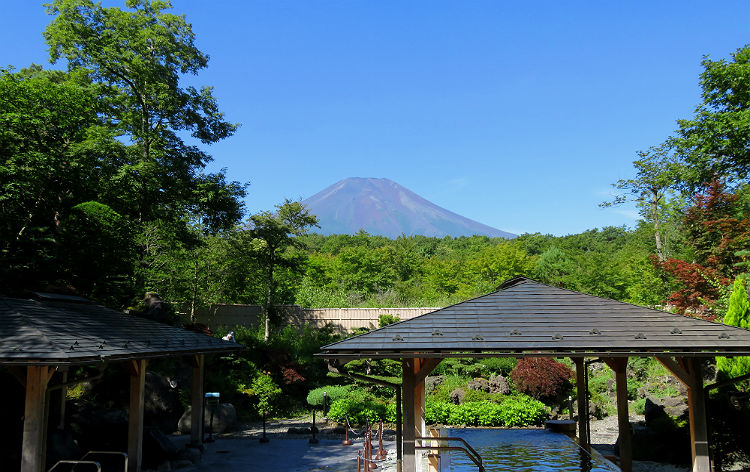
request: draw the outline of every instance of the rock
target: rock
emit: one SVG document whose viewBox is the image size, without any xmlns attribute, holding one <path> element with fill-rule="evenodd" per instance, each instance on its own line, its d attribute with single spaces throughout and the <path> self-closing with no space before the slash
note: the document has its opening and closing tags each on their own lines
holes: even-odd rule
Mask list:
<svg viewBox="0 0 750 472">
<path fill-rule="evenodd" d="M 178 452 L 177 457 L 178 460 L 188 460 L 194 464 L 199 464 L 202 459 L 202 453 L 199 448 L 191 447 L 186 447 Z"/>
<path fill-rule="evenodd" d="M 653 427 L 655 421 L 659 421 L 667 416 L 677 418 L 688 418 L 689 410 L 685 397 L 671 397 L 657 398 L 647 395 L 645 405 L 645 420 L 648 427 Z"/>
<path fill-rule="evenodd" d="M 166 461 L 166 462 L 159 464 L 157 468 L 156 469 L 157 472 L 168 472 L 172 470 L 170 461 Z"/>
<path fill-rule="evenodd" d="M 656 431 L 650 428 L 642 426 L 633 426 L 632 445 L 633 459 L 640 461 L 656 461 L 676 464 L 685 463 L 689 463 L 691 459 L 690 443 L 689 434 L 685 431 L 681 430 L 663 431 Z"/>
<path fill-rule="evenodd" d="M 450 399 L 451 403 L 457 404 L 461 404 L 463 401 L 464 396 L 465 398 L 465 392 L 463 389 L 459 388 L 454 390 L 450 393 Z"/>
<path fill-rule="evenodd" d="M 237 418 L 236 408 L 231 403 L 223 403 L 217 406 L 215 405 L 207 405 L 204 411 L 204 433 L 212 432 L 215 434 L 220 434 L 227 431 L 236 424 Z M 186 434 L 191 432 L 191 407 L 188 408 L 179 420 L 178 425 L 178 429 L 181 433 Z M 213 423 L 211 423 L 211 414 L 213 411 Z"/>
<path fill-rule="evenodd" d="M 172 470 L 180 469 L 192 466 L 193 464 L 194 463 L 189 460 L 181 460 L 177 459 L 179 460 L 173 461 L 171 462 L 171 466 Z"/>
<path fill-rule="evenodd" d="M 79 459 L 81 456 L 81 452 L 74 440 L 71 432 L 62 430 L 57 428 L 49 432 L 47 440 L 47 457 L 46 462 L 51 467 L 60 460 L 65 459 Z"/>
<path fill-rule="evenodd" d="M 489 384 L 489 392 L 493 394 L 497 394 L 506 395 L 510 394 L 510 389 L 509 384 L 506 378 L 501 375 L 494 375 L 490 377 Z"/>
<path fill-rule="evenodd" d="M 303 427 L 290 427 L 287 431 L 288 434 L 307 435 L 311 434 L 311 428 Z"/>
<path fill-rule="evenodd" d="M 467 388 L 477 391 L 488 392 L 490 391 L 490 386 L 488 380 L 481 378 L 476 378 L 468 383 Z"/>
<path fill-rule="evenodd" d="M 425 382 L 425 390 L 427 394 L 432 393 L 438 385 L 442 384 L 444 380 L 444 375 L 438 375 L 436 376 L 430 376 L 426 377 Z"/>
<path fill-rule="evenodd" d="M 84 401 L 70 401 L 68 405 L 66 415 L 69 419 L 70 429 L 81 451 L 100 450 L 123 450 L 127 447 L 128 427 L 128 413 L 122 410 L 106 410 Z"/>
<path fill-rule="evenodd" d="M 144 418 L 147 426 L 153 426 L 159 428 L 163 433 L 170 434 L 177 430 L 178 423 L 184 410 L 180 401 L 178 389 L 172 387 L 169 379 L 153 372 L 147 372 L 146 377 L 144 405 Z"/>
<path fill-rule="evenodd" d="M 177 458 L 178 454 L 178 448 L 169 438 L 157 428 L 153 427 L 149 427 L 144 429 L 143 440 L 143 462 L 144 466 L 151 467 L 162 464 L 163 462 L 172 460 Z"/>
</svg>

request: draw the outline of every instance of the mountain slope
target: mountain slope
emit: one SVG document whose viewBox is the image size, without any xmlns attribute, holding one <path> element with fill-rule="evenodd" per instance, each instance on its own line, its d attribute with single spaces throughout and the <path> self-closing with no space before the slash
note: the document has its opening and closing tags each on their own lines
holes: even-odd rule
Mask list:
<svg viewBox="0 0 750 472">
<path fill-rule="evenodd" d="M 434 204 L 402 186 L 388 179 L 364 178 L 347 178 L 336 183 L 308 198 L 302 202 L 320 219 L 320 234 L 353 234 L 362 229 L 373 235 L 380 235 L 395 238 L 403 234 L 442 237 L 447 235 L 455 237 L 461 236 L 482 235 L 493 237 L 514 238 L 516 235 L 493 228 L 449 211 Z"/>
</svg>

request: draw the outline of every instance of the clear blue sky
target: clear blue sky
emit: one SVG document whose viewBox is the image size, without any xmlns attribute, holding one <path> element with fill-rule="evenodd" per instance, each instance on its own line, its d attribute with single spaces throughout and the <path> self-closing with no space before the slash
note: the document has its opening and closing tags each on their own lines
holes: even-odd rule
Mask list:
<svg viewBox="0 0 750 472">
<path fill-rule="evenodd" d="M 269 209 L 286 198 L 304 198 L 345 177 L 388 177 L 443 207 L 486 224 L 514 233 L 539 232 L 561 235 L 609 225 L 634 225 L 634 207 L 602 209 L 596 205 L 611 195 L 611 182 L 631 176 L 636 151 L 661 143 L 675 128 L 675 119 L 689 117 L 699 100 L 698 76 L 703 55 L 722 58 L 750 41 L 750 4 L 747 0 L 593 1 L 370 1 L 258 0 L 238 1 L 173 0 L 174 11 L 185 15 L 195 31 L 199 48 L 212 57 L 196 83 L 212 85 L 228 119 L 243 124 L 236 135 L 208 149 L 215 159 L 210 169 L 227 168 L 230 179 L 250 182 L 247 207 L 250 212 Z M 28 0 L 5 2 L 0 17 L 0 65 L 26 66 L 32 62 L 48 64 L 46 47 L 41 34 L 49 19 L 40 3 Z"/>
</svg>

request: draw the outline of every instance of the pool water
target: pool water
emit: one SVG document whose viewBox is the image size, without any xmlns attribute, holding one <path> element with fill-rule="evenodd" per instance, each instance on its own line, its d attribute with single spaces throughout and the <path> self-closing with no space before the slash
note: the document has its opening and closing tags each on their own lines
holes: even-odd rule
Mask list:
<svg viewBox="0 0 750 472">
<path fill-rule="evenodd" d="M 440 435 L 462 438 L 476 450 L 482 458 L 484 467 L 487 472 L 502 471 L 522 472 L 527 471 L 610 472 L 620 472 L 618 468 L 596 453 L 591 456 L 565 435 L 542 430 L 504 429 L 447 429 Z M 461 451 L 451 451 L 449 461 L 441 460 L 441 472 L 477 471 L 477 467 Z M 458 441 L 450 443 L 452 445 L 461 445 Z"/>
</svg>

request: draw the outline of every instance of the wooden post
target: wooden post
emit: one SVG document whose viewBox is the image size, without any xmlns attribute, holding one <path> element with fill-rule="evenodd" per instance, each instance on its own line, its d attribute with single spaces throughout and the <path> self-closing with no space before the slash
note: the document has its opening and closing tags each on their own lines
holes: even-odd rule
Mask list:
<svg viewBox="0 0 750 472">
<path fill-rule="evenodd" d="M 23 431 L 21 472 L 41 472 L 45 470 L 45 459 L 46 455 L 45 444 L 45 435 L 46 429 L 45 418 L 46 390 L 51 374 L 54 370 L 47 366 L 28 366 L 25 383 L 26 387 L 24 422 Z"/>
<path fill-rule="evenodd" d="M 690 358 L 685 360 L 690 379 L 688 387 L 688 395 L 689 413 L 693 472 L 710 472 L 711 468 L 709 454 L 707 422 L 702 373 L 701 362 L 700 358 Z"/>
<path fill-rule="evenodd" d="M 129 414 L 128 437 L 128 472 L 140 472 L 142 463 L 143 423 L 145 379 L 147 360 L 140 359 L 138 360 L 131 360 L 129 364 L 130 372 L 130 393 Z"/>
<path fill-rule="evenodd" d="M 416 454 L 415 445 L 415 437 L 425 437 L 426 430 L 425 417 L 425 377 L 443 360 L 432 358 L 428 359 L 414 358 L 414 359 L 402 359 L 403 381 L 404 427 L 403 466 L 403 472 L 416 472 L 421 470 L 421 461 L 422 453 Z"/>
<path fill-rule="evenodd" d="M 415 441 L 415 411 L 414 407 L 415 403 L 415 389 L 416 385 L 415 371 L 416 359 L 402 359 L 402 373 L 403 391 L 402 395 L 403 407 L 403 461 L 402 470 L 405 472 L 416 472 Z"/>
<path fill-rule="evenodd" d="M 629 415 L 627 397 L 627 377 L 626 373 L 627 361 L 627 357 L 621 358 L 613 358 L 605 359 L 605 361 L 615 374 L 617 399 L 618 424 L 620 447 L 620 467 L 623 472 L 632 472 L 632 442 L 629 419 Z"/>
<path fill-rule="evenodd" d="M 588 412 L 586 409 L 586 397 L 587 389 L 584 372 L 585 367 L 584 358 L 573 358 L 576 368 L 577 401 L 578 413 L 578 431 L 579 445 L 589 452 L 590 452 L 590 445 L 588 441 L 588 423 L 587 418 Z"/>
<path fill-rule="evenodd" d="M 191 440 L 190 445 L 193 447 L 201 447 L 203 443 L 203 429 L 204 407 L 204 371 L 205 359 L 203 354 L 191 356 L 190 361 L 192 368 L 192 385 L 191 408 Z"/>
<path fill-rule="evenodd" d="M 709 454 L 707 421 L 701 363 L 700 358 L 684 358 L 656 357 L 662 364 L 688 388 L 688 399 L 693 472 L 710 472 L 711 468 Z"/>
</svg>

